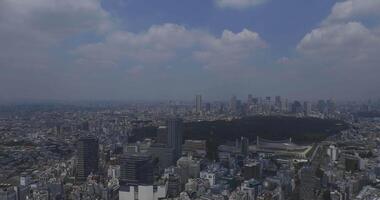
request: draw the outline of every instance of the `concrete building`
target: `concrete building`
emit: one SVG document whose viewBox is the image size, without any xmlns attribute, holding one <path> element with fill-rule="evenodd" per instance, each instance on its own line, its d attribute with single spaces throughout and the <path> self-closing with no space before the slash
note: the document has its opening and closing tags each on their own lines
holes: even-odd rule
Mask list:
<svg viewBox="0 0 380 200">
<path fill-rule="evenodd" d="M 149 154 L 141 153 L 133 153 L 131 154 L 126 154 L 121 158 L 120 173 L 120 184 L 123 185 L 133 186 L 140 185 L 153 185 L 153 167 L 152 158 Z"/>
<path fill-rule="evenodd" d="M 93 173 L 97 173 L 98 171 L 99 155 L 99 146 L 98 139 L 92 136 L 87 136 L 79 139 L 77 146 L 78 150 L 77 152 L 76 171 L 76 177 L 78 181 L 85 181 L 90 174 Z"/>
<path fill-rule="evenodd" d="M 135 199 L 142 200 L 156 200 L 164 198 L 167 196 L 167 185 L 160 185 L 156 186 L 152 185 L 138 185 L 136 186 L 124 186 L 120 188 L 119 193 L 119 200 L 137 200 Z"/>
<path fill-rule="evenodd" d="M 176 160 L 181 157 L 182 153 L 183 133 L 183 123 L 181 119 L 176 118 L 172 118 L 167 120 L 168 138 L 168 147 L 172 147 L 174 150 L 174 160 Z"/>
<path fill-rule="evenodd" d="M 202 96 L 200 95 L 196 95 L 195 104 L 195 108 L 197 114 L 198 112 L 198 114 L 202 112 Z"/>
</svg>

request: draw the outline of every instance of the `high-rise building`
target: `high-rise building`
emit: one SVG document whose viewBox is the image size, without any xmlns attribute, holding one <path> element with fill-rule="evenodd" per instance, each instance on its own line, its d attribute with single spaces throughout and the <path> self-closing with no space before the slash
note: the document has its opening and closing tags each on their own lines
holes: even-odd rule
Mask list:
<svg viewBox="0 0 380 200">
<path fill-rule="evenodd" d="M 167 143 L 168 147 L 174 148 L 174 160 L 176 160 L 181 157 L 182 153 L 183 132 L 183 123 L 181 119 L 176 118 L 172 118 L 167 120 L 168 137 L 168 141 Z"/>
<path fill-rule="evenodd" d="M 242 154 L 247 155 L 248 153 L 249 146 L 249 142 L 248 138 L 244 137 L 240 137 L 242 138 L 237 138 L 235 141 L 235 146 L 236 150 Z"/>
<path fill-rule="evenodd" d="M 336 105 L 334 99 L 329 99 L 329 101 L 328 99 L 326 103 L 327 105 L 327 110 L 329 114 L 331 114 L 335 112 L 336 110 Z"/>
<path fill-rule="evenodd" d="M 270 105 L 271 103 L 271 98 L 272 97 L 268 96 L 266 97 L 265 98 L 265 103 Z"/>
<path fill-rule="evenodd" d="M 92 136 L 87 136 L 79 139 L 77 146 L 78 152 L 77 150 L 76 171 L 76 177 L 78 181 L 85 181 L 90 174 L 93 173 L 97 173 L 98 171 L 99 155 L 99 148 L 98 139 Z"/>
<path fill-rule="evenodd" d="M 325 113 L 326 112 L 326 108 L 327 106 L 325 100 L 319 100 L 317 105 L 319 113 L 320 112 L 321 113 Z"/>
<path fill-rule="evenodd" d="M 242 170 L 244 179 L 247 180 L 252 179 L 252 178 L 256 179 L 256 180 L 261 178 L 262 170 L 262 168 L 261 163 L 257 162 L 249 162 L 251 163 L 247 163 L 244 165 Z"/>
<path fill-rule="evenodd" d="M 210 112 L 211 110 L 211 104 L 210 103 L 206 103 L 205 106 L 205 110 L 206 112 Z"/>
<path fill-rule="evenodd" d="M 202 96 L 200 95 L 196 95 L 195 103 L 196 111 L 197 113 L 201 113 L 202 109 Z"/>
<path fill-rule="evenodd" d="M 252 105 L 253 103 L 253 98 L 252 94 L 249 94 L 248 96 L 247 103 L 248 105 Z"/>
<path fill-rule="evenodd" d="M 301 168 L 299 173 L 300 181 L 299 195 L 300 199 L 316 199 L 316 194 L 317 188 L 320 184 L 318 179 L 315 174 L 315 170 L 310 166 L 306 166 L 306 167 Z"/>
<path fill-rule="evenodd" d="M 233 112 L 237 112 L 237 100 L 236 96 L 233 96 L 230 101 L 230 111 Z"/>
<path fill-rule="evenodd" d="M 156 144 L 152 144 L 149 148 L 148 151 L 152 156 L 155 161 L 155 159 L 158 161 L 157 166 L 158 166 L 160 171 L 174 164 L 174 148 L 170 147 L 167 147 L 167 145 L 158 143 L 154 143 Z"/>
<path fill-rule="evenodd" d="M 152 185 L 153 183 L 153 163 L 152 158 L 149 154 L 139 153 L 127 153 L 121 158 L 120 169 L 120 181 L 121 185 Z"/>
<path fill-rule="evenodd" d="M 180 177 L 178 175 L 174 174 L 169 174 L 168 181 L 168 187 L 167 194 L 169 198 L 171 198 L 178 197 L 181 191 L 180 182 Z"/>
<path fill-rule="evenodd" d="M 157 134 L 156 141 L 157 143 L 164 144 L 166 145 L 168 140 L 168 131 L 166 126 L 159 126 L 157 130 Z"/>
<path fill-rule="evenodd" d="M 181 183 L 182 187 L 186 184 L 189 178 L 198 178 L 200 174 L 200 163 L 199 161 L 194 159 L 190 156 L 186 156 L 179 159 L 178 158 L 177 165 L 178 171 L 181 178 Z"/>
<path fill-rule="evenodd" d="M 294 101 L 294 103 L 292 105 L 292 113 L 297 114 L 302 113 L 302 109 L 303 111 L 301 103 L 298 101 Z"/>
<path fill-rule="evenodd" d="M 276 109 L 282 110 L 282 103 L 281 96 L 276 96 L 275 99 L 275 106 L 278 108 Z"/>
<path fill-rule="evenodd" d="M 306 102 L 305 100 L 304 104 L 303 108 L 304 106 L 304 115 L 306 116 L 310 116 L 312 108 L 311 109 L 311 105 L 310 102 Z"/>
</svg>

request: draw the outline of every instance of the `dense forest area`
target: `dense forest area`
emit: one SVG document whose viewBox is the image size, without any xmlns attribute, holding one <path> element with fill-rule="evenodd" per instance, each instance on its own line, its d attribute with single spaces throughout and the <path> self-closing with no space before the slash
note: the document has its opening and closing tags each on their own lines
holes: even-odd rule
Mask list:
<svg viewBox="0 0 380 200">
<path fill-rule="evenodd" d="M 314 118 L 303 118 L 275 116 L 267 117 L 259 116 L 257 117 L 251 117 L 230 121 L 197 122 L 189 123 L 185 124 L 184 131 L 184 135 L 185 139 L 210 139 L 212 138 L 220 143 L 225 143 L 226 141 L 230 141 L 242 136 L 250 139 L 250 141 L 255 140 L 257 136 L 267 139 L 276 140 L 291 138 L 298 143 L 309 143 L 321 141 L 327 137 L 327 136 L 335 134 L 348 127 L 344 122 L 337 120 L 329 120 Z"/>
<path fill-rule="evenodd" d="M 257 116 L 253 117 L 249 117 L 228 121 L 219 120 L 210 122 L 208 121 L 185 123 L 184 126 L 184 139 L 195 139 L 212 140 L 218 144 L 222 144 L 228 141 L 233 141 L 237 138 L 242 137 L 247 137 L 251 141 L 255 140 L 257 136 L 267 139 L 276 140 L 286 139 L 291 137 L 296 143 L 309 143 L 321 141 L 327 137 L 347 128 L 347 124 L 342 121 L 336 120 L 312 118 L 301 118 L 277 116 Z M 144 127 L 146 128 L 134 129 L 134 137 L 130 138 L 130 141 L 134 141 L 141 140 L 146 137 L 150 138 L 154 138 L 156 134 L 156 127 Z"/>
<path fill-rule="evenodd" d="M 358 112 L 354 115 L 357 117 L 370 118 L 380 118 L 380 111 L 366 111 L 368 112 L 361 111 L 363 112 Z"/>
<path fill-rule="evenodd" d="M 349 127 L 345 122 L 339 120 L 312 118 L 302 118 L 278 116 L 257 116 L 253 117 L 249 117 L 228 121 L 219 120 L 210 122 L 211 121 L 193 122 L 184 124 L 184 139 L 201 140 L 207 140 L 207 156 L 211 159 L 217 159 L 217 147 L 222 144 L 233 141 L 237 138 L 243 137 L 247 137 L 251 142 L 255 141 L 257 136 L 267 139 L 274 140 L 279 140 L 291 138 L 295 142 L 301 144 L 318 142 L 323 140 L 327 137 L 338 133 L 343 130 Z M 142 128 L 134 129 L 132 136 L 128 139 L 131 142 L 141 141 L 145 138 L 155 138 L 157 129 L 156 127 L 146 127 Z"/>
</svg>

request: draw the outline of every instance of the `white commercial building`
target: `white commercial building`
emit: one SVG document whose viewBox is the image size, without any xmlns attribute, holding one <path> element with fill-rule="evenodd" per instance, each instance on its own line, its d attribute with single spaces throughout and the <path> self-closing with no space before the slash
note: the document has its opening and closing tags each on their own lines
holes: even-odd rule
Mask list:
<svg viewBox="0 0 380 200">
<path fill-rule="evenodd" d="M 158 199 L 166 197 L 167 189 L 167 185 L 165 184 L 166 185 L 152 186 L 153 185 L 147 186 L 135 186 L 121 187 L 119 193 L 119 200 L 158 200 Z"/>
</svg>

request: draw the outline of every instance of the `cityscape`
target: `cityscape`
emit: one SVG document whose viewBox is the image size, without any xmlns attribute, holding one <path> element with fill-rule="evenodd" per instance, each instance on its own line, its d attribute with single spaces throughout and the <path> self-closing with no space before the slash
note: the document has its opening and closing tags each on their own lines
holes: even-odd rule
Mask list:
<svg viewBox="0 0 380 200">
<path fill-rule="evenodd" d="M 0 200 L 380 200 L 380 0 L 189 0 L 0 0 Z"/>
<path fill-rule="evenodd" d="M 291 101 L 281 96 L 271 97 L 256 97 L 250 95 L 243 101 L 234 96 L 228 101 L 209 102 L 201 95 L 195 95 L 193 102 L 130 103 L 126 104 L 114 103 L 84 104 L 49 104 L 9 105 L 1 107 L 0 178 L 1 186 L 0 195 L 2 199 L 96 199 L 116 200 L 201 199 L 259 200 L 270 199 L 379 199 L 380 192 L 378 188 L 380 172 L 379 148 L 380 112 L 380 101 L 360 103 L 351 102 L 338 103 L 331 99 L 312 102 Z M 276 135 L 279 130 L 284 128 L 289 130 Z M 198 131 L 210 131 L 210 133 L 197 134 Z M 280 129 L 267 128 L 262 126 L 274 126 Z M 238 123 L 235 127 L 231 123 Z M 212 125 L 207 123 L 218 122 Z"/>
</svg>

